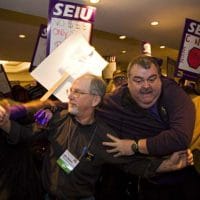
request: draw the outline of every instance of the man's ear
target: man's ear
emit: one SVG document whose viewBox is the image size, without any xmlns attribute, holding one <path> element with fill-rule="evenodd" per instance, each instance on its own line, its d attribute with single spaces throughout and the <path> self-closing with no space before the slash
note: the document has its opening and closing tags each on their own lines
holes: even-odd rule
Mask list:
<svg viewBox="0 0 200 200">
<path fill-rule="evenodd" d="M 97 95 L 93 95 L 93 97 L 92 106 L 95 107 L 100 104 L 101 100 L 101 97 Z"/>
</svg>

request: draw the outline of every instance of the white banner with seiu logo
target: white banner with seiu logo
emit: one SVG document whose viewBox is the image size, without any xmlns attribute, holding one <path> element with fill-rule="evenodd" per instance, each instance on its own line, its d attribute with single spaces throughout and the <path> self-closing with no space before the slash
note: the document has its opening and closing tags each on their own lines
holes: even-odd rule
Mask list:
<svg viewBox="0 0 200 200">
<path fill-rule="evenodd" d="M 49 6 L 48 29 L 47 27 L 48 32 L 47 41 L 48 39 L 47 53 L 49 54 L 55 49 L 67 38 L 72 34 L 76 32 L 81 32 L 82 34 L 87 40 L 89 42 L 91 38 L 92 27 L 92 23 L 94 22 L 96 12 L 96 8 L 95 7 L 83 5 L 75 3 L 58 0 L 50 0 Z"/>
<path fill-rule="evenodd" d="M 183 34 L 181 48 L 180 47 L 178 62 L 176 76 L 180 77 L 184 77 L 188 79 L 193 80 L 197 78 L 200 73 L 200 22 L 190 19 L 186 19 L 185 24 L 185 26 Z"/>
</svg>

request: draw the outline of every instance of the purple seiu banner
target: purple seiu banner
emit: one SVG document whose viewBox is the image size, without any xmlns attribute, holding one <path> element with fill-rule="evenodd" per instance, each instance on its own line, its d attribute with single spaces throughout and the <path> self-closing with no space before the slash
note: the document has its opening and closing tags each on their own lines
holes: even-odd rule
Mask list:
<svg viewBox="0 0 200 200">
<path fill-rule="evenodd" d="M 67 38 L 72 34 L 76 32 L 81 32 L 85 38 L 89 41 L 91 40 L 92 24 L 94 21 L 96 13 L 96 9 L 95 7 L 78 4 L 64 1 L 56 0 L 50 0 L 49 9 L 48 28 L 47 45 L 48 45 L 47 49 L 47 53 L 49 54 L 56 48 Z"/>
<path fill-rule="evenodd" d="M 189 80 L 196 80 L 200 73 L 200 22 L 194 20 L 188 19 L 186 19 L 185 24 L 182 40 L 181 47 L 179 53 L 177 68 L 175 75 L 178 77 L 184 77 Z"/>
<path fill-rule="evenodd" d="M 29 70 L 30 72 L 34 70 L 33 69 L 37 66 L 46 58 L 47 54 L 46 51 L 47 53 L 47 26 L 42 24 L 40 27 L 37 40 L 33 55 L 31 63 Z"/>
</svg>

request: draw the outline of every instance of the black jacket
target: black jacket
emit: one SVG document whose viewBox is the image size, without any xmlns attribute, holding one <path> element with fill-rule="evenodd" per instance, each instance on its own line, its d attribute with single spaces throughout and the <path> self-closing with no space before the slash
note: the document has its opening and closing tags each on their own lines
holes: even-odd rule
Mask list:
<svg viewBox="0 0 200 200">
<path fill-rule="evenodd" d="M 120 158 L 114 158 L 111 154 L 107 153 L 105 148 L 101 143 L 108 140 L 105 134 L 110 133 L 114 134 L 112 130 L 104 123 L 97 118 L 94 124 L 84 126 L 80 124 L 70 115 L 66 113 L 61 116 L 55 118 L 50 124 L 50 126 L 47 132 L 50 143 L 50 150 L 46 155 L 44 161 L 42 179 L 43 177 L 43 183 L 46 190 L 60 199 L 78 199 L 82 197 L 88 197 L 93 195 L 95 183 L 98 178 L 102 165 L 106 163 L 120 164 L 123 169 L 128 172 L 146 177 L 155 175 L 155 171 L 160 164 L 162 160 L 139 156 L 128 156 Z M 57 160 L 67 148 L 76 158 L 80 157 L 82 150 L 84 146 L 88 146 L 87 154 L 80 159 L 80 163 L 76 167 L 70 174 L 66 174 L 56 163 Z M 25 141 L 31 137 L 35 131 L 33 132 L 26 128 L 12 121 L 12 127 L 8 138 L 10 142 L 17 143 L 20 141 Z"/>
<path fill-rule="evenodd" d="M 190 97 L 177 85 L 175 81 L 166 78 L 162 78 L 162 92 L 156 104 L 158 117 L 153 116 L 149 109 L 144 109 L 138 106 L 136 102 L 130 97 L 129 91 L 127 85 L 120 88 L 113 93 L 105 96 L 102 106 L 97 111 L 98 116 L 108 124 L 122 138 L 137 139 L 147 138 L 147 145 L 150 155 L 157 156 L 167 155 L 177 151 L 186 149 L 189 147 L 192 137 L 195 119 L 195 109 Z"/>
</svg>

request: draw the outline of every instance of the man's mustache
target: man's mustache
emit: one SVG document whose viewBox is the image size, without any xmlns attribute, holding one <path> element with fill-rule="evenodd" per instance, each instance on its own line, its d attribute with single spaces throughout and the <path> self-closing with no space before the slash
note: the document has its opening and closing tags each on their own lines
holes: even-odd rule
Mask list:
<svg viewBox="0 0 200 200">
<path fill-rule="evenodd" d="M 148 94 L 153 92 L 154 91 L 150 88 L 142 88 L 140 91 L 141 94 Z"/>
</svg>

